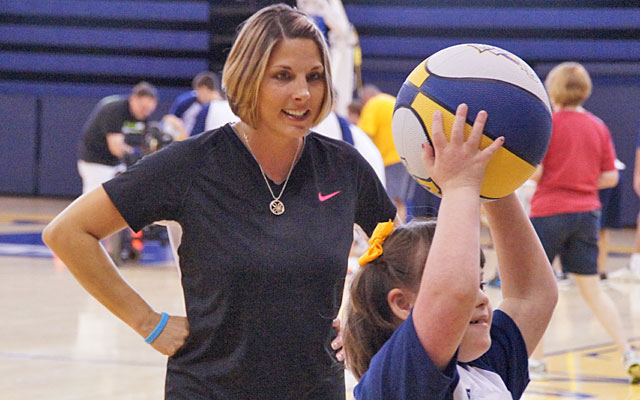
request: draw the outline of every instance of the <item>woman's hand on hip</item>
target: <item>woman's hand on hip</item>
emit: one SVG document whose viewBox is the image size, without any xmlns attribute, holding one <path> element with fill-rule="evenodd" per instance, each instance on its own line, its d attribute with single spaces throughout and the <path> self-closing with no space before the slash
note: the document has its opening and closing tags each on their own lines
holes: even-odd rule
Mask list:
<svg viewBox="0 0 640 400">
<path fill-rule="evenodd" d="M 164 355 L 171 356 L 175 354 L 184 344 L 189 334 L 189 325 L 186 317 L 180 316 L 170 316 L 163 330 L 151 344 L 152 347 Z M 149 332 L 155 328 L 154 324 Z M 159 314 L 156 323 L 157 324 L 159 320 Z"/>
</svg>

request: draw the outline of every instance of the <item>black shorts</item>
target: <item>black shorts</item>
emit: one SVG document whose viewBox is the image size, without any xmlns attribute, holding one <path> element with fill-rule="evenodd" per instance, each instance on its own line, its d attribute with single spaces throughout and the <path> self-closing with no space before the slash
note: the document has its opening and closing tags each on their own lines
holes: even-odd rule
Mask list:
<svg viewBox="0 0 640 400">
<path fill-rule="evenodd" d="M 598 244 L 601 210 L 595 210 L 590 212 L 559 214 L 551 216 L 531 218 L 532 223 L 540 239 L 550 263 L 559 255 L 563 271 L 583 275 L 597 275 Z"/>
</svg>

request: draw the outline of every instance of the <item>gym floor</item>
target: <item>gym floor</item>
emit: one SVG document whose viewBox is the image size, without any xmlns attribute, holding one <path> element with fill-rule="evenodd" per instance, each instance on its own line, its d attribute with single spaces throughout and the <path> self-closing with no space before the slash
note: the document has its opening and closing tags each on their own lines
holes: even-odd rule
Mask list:
<svg viewBox="0 0 640 400">
<path fill-rule="evenodd" d="M 126 399 L 137 400 L 162 398 L 165 358 L 143 342 L 137 334 L 89 296 L 40 241 L 39 236 L 44 225 L 67 205 L 70 201 L 35 198 L 0 197 L 0 277 L 3 287 L 0 291 L 0 313 L 5 321 L 0 330 L 0 396 L 4 400 L 66 399 Z M 621 355 L 581 298 L 575 285 L 568 281 L 560 284 L 560 301 L 545 337 L 546 352 L 549 368 L 548 380 L 532 381 L 523 398 L 527 400 L 574 399 L 640 399 L 640 385 L 630 385 L 621 362 Z M 625 328 L 635 347 L 640 348 L 640 281 L 626 270 L 634 238 L 633 229 L 611 230 L 611 252 L 606 263 L 611 277 L 604 286 L 620 310 Z M 120 268 L 120 272 L 154 307 L 172 313 L 184 313 L 178 271 L 165 251 L 163 257 L 154 257 Z M 491 249 L 487 249 L 487 278 L 491 277 L 495 263 Z M 500 289 L 489 287 L 487 291 L 495 306 L 500 300 Z M 347 376 L 348 395 L 350 399 L 354 380 Z"/>
</svg>

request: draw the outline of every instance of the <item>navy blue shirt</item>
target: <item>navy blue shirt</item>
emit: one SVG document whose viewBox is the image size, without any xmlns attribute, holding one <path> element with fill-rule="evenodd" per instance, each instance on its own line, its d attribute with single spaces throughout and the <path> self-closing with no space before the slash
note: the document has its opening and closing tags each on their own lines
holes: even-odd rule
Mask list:
<svg viewBox="0 0 640 400">
<path fill-rule="evenodd" d="M 340 304 L 355 222 L 370 235 L 377 223 L 395 218 L 396 209 L 369 164 L 348 144 L 313 133 L 307 135 L 301 156 L 294 168 L 281 199 L 287 209 L 280 217 L 272 214 L 268 205 L 272 199 L 256 161 L 230 126 L 226 126 L 173 144 L 145 158 L 121 175 L 104 184 L 107 193 L 129 225 L 136 231 L 157 220 L 177 220 L 183 228 L 182 244 L 179 249 L 182 277 L 190 334 L 184 347 L 169 359 L 166 383 L 166 399 L 344 399 L 343 367 L 332 362 L 327 345 L 333 337 L 331 326 Z M 281 186 L 271 183 L 274 193 L 279 193 Z"/>
<path fill-rule="evenodd" d="M 211 102 L 203 104 L 200 110 L 195 119 L 193 127 L 189 133 L 191 137 L 192 136 L 202 133 L 205 129 L 206 121 L 210 106 Z"/>
<path fill-rule="evenodd" d="M 197 95 L 195 90 L 181 94 L 177 97 L 172 104 L 168 113 L 176 116 L 181 119 L 183 115 L 194 103 L 197 103 Z"/>
<path fill-rule="evenodd" d="M 203 106 L 198 102 L 196 90 L 190 91 L 180 95 L 175 99 L 170 108 L 169 113 L 174 115 L 182 120 L 186 131 L 190 135 L 192 135 L 194 130 L 194 126 Z M 200 133 L 204 131 L 204 122 L 203 120 L 202 125 L 196 133 Z M 206 113 L 205 118 L 206 120 Z"/>
<path fill-rule="evenodd" d="M 458 363 L 455 355 L 444 370 L 440 371 L 430 359 L 419 339 L 411 315 L 400 326 L 372 359 L 370 366 L 354 390 L 356 400 L 419 400 L 461 400 L 489 398 L 494 399 L 520 399 L 529 381 L 528 370 L 528 356 L 525 342 L 517 326 L 509 316 L 500 310 L 495 310 L 493 317 L 491 331 L 492 344 L 489 350 L 479 358 L 468 363 Z"/>
</svg>

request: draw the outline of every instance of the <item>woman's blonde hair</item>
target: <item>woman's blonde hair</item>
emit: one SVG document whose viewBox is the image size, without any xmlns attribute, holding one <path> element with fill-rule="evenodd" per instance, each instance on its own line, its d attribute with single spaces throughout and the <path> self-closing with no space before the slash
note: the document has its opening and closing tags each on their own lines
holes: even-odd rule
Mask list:
<svg viewBox="0 0 640 400">
<path fill-rule="evenodd" d="M 564 62 L 554 67 L 549 73 L 545 81 L 545 85 L 549 94 L 551 101 L 555 104 L 561 107 L 574 106 L 580 106 L 587 100 L 591 93 L 592 89 L 592 83 L 589 75 L 585 68 L 580 64 L 575 62 Z"/>
<path fill-rule="evenodd" d="M 271 54 L 276 45 L 283 39 L 309 39 L 314 41 L 321 55 L 324 72 L 325 89 L 323 101 L 320 112 L 313 124 L 314 126 L 321 121 L 330 113 L 333 103 L 330 63 L 327 45 L 321 32 L 310 18 L 300 11 L 284 4 L 276 4 L 259 10 L 243 23 L 232 47 L 223 69 L 222 86 L 226 93 L 232 111 L 246 123 L 255 128 L 258 121 L 258 92 Z"/>
</svg>

